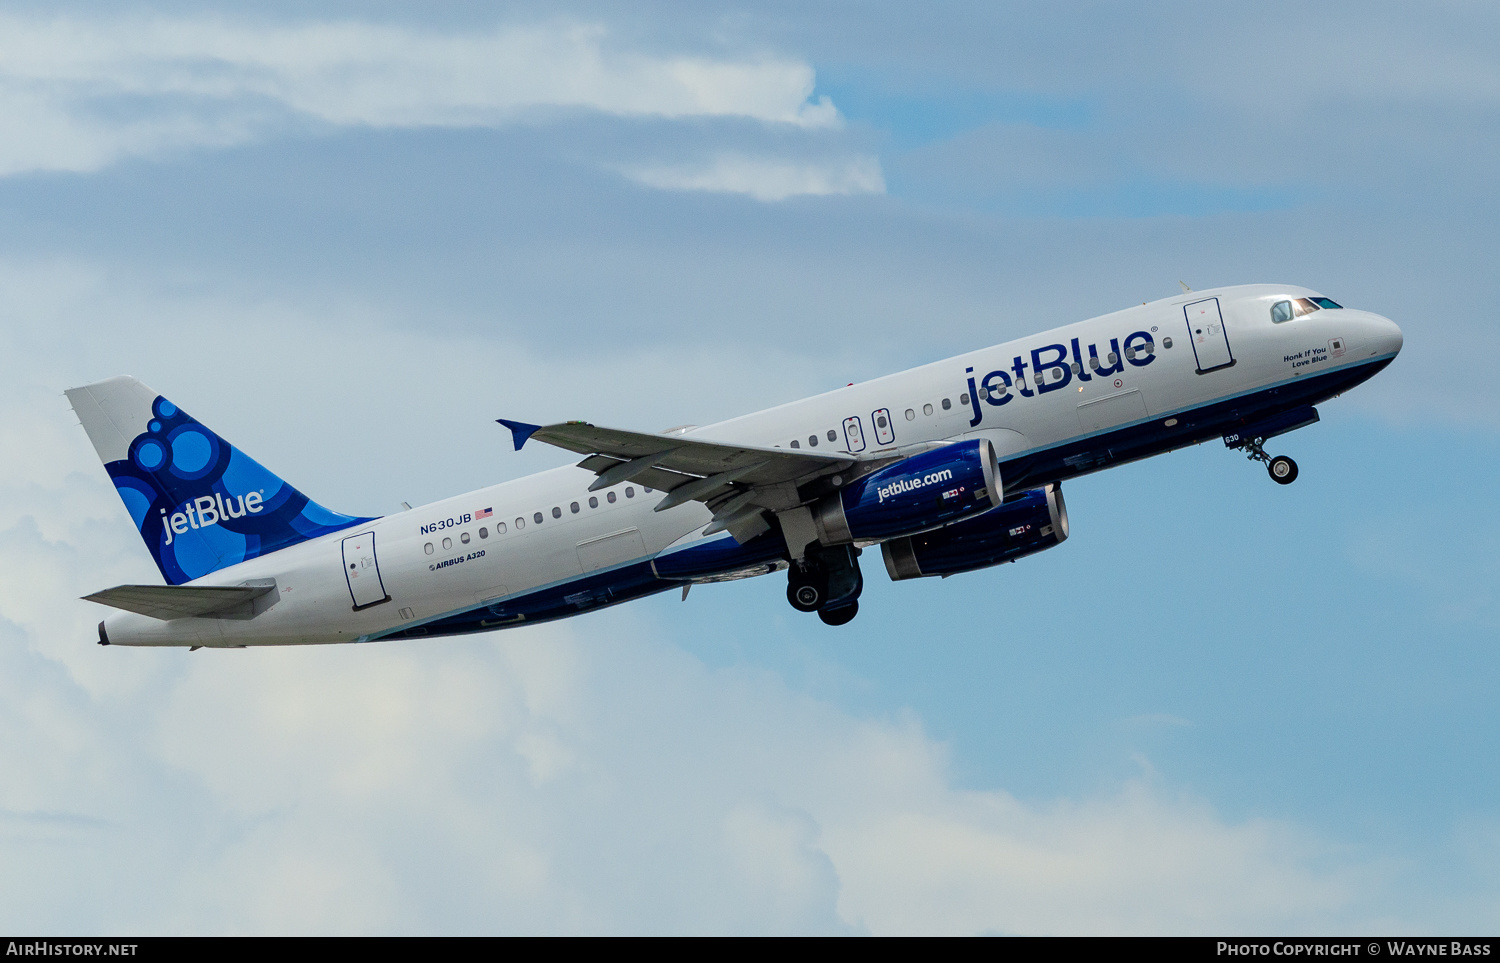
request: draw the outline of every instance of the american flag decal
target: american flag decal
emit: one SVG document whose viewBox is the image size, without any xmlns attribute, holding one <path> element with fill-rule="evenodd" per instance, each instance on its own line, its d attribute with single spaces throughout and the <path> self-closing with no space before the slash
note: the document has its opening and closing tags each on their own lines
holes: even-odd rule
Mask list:
<svg viewBox="0 0 1500 963">
<path fill-rule="evenodd" d="M 475 520 L 489 518 L 493 513 L 491 508 L 486 508 L 479 510 L 475 513 Z"/>
</svg>

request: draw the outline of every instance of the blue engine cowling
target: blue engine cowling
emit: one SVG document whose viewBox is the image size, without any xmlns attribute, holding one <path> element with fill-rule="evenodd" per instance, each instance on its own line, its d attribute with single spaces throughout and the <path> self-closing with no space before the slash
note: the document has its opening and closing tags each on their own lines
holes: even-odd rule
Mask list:
<svg viewBox="0 0 1500 963">
<path fill-rule="evenodd" d="M 857 540 L 877 540 L 924 531 L 953 523 L 971 515 L 981 514 L 1001 503 L 1001 479 L 991 442 L 982 439 L 946 445 L 905 459 L 854 480 L 842 490 L 818 501 L 813 512 L 820 540 L 826 545 L 847 544 Z"/>
<path fill-rule="evenodd" d="M 957 574 L 1017 559 L 1057 545 L 1068 537 L 1068 517 L 1059 484 L 1049 484 L 1009 498 L 993 511 L 937 530 L 883 542 L 882 552 L 889 575 L 894 580 Z"/>
</svg>

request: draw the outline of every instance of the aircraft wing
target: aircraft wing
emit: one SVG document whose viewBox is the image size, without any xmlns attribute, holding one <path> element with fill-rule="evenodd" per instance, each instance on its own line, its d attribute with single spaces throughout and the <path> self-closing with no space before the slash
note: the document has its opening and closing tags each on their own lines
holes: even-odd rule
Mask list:
<svg viewBox="0 0 1500 963">
<path fill-rule="evenodd" d="M 741 542 L 769 528 L 761 513 L 792 508 L 804 502 L 797 488 L 853 467 L 860 459 L 835 450 L 825 453 L 724 443 L 670 434 L 653 434 L 598 427 L 581 421 L 539 426 L 502 419 L 498 422 L 512 431 L 517 451 L 530 438 L 587 456 L 578 464 L 600 476 L 589 490 L 599 490 L 628 480 L 669 493 L 655 509 L 661 511 L 695 499 L 714 509 L 714 519 L 706 532 L 728 530 Z"/>
</svg>

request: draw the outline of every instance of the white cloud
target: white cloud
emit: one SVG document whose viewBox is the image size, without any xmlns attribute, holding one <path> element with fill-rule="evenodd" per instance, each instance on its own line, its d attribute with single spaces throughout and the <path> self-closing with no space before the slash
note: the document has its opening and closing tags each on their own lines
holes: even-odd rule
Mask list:
<svg viewBox="0 0 1500 963">
<path fill-rule="evenodd" d="M 23 707 L 0 732 L 0 808 L 13 816 L 0 841 L 0 916 L 14 928 L 226 932 L 800 932 L 945 933 L 1312 931 L 1371 925 L 1361 906 L 1381 888 L 1359 859 L 1320 867 L 1328 848 L 1277 822 L 1226 823 L 1205 806 L 1141 785 L 1079 803 L 1025 804 L 1001 792 L 960 792 L 950 785 L 943 751 L 913 723 L 866 721 L 787 690 L 779 680 L 746 669 L 712 670 L 651 636 L 651 627 L 629 612 L 608 617 L 609 640 L 590 639 L 599 619 L 478 640 L 313 650 L 167 653 L 99 649 L 77 635 L 65 643 L 99 666 L 148 668 L 135 685 L 108 698 L 88 696 L 11 634 L 5 647 L 4 702 Z"/>
<path fill-rule="evenodd" d="M 811 101 L 815 72 L 804 62 L 771 56 L 731 58 L 637 53 L 613 47 L 599 25 L 557 23 L 457 34 L 354 22 L 264 26 L 207 18 L 78 18 L 0 17 L 0 175 L 30 170 L 94 170 L 123 157 L 239 142 L 300 118 L 347 127 L 497 126 L 538 108 L 580 109 L 630 117 L 732 117 L 807 128 L 837 126 L 839 115 L 827 98 Z"/>
<path fill-rule="evenodd" d="M 847 195 L 885 192 L 885 183 L 879 160 L 872 156 L 858 156 L 830 161 L 804 161 L 726 153 L 697 164 L 649 165 L 625 169 L 626 176 L 639 183 L 661 189 L 745 194 L 761 201 L 779 201 L 796 196 Z"/>
</svg>

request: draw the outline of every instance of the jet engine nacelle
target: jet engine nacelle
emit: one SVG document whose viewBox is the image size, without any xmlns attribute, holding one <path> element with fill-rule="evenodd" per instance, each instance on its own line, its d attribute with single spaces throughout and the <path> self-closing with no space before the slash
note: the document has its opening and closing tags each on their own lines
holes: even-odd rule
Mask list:
<svg viewBox="0 0 1500 963">
<path fill-rule="evenodd" d="M 1001 503 L 1000 474 L 991 442 L 982 439 L 948 445 L 913 456 L 856 479 L 840 492 L 824 497 L 813 508 L 820 540 L 826 545 L 846 544 L 858 540 L 877 540 L 924 531 L 982 513 Z"/>
<path fill-rule="evenodd" d="M 1068 517 L 1060 486 L 1049 484 L 1012 497 L 990 512 L 937 530 L 887 541 L 882 544 L 883 557 L 891 580 L 956 574 L 1010 561 L 1053 547 L 1068 537 Z"/>
</svg>

